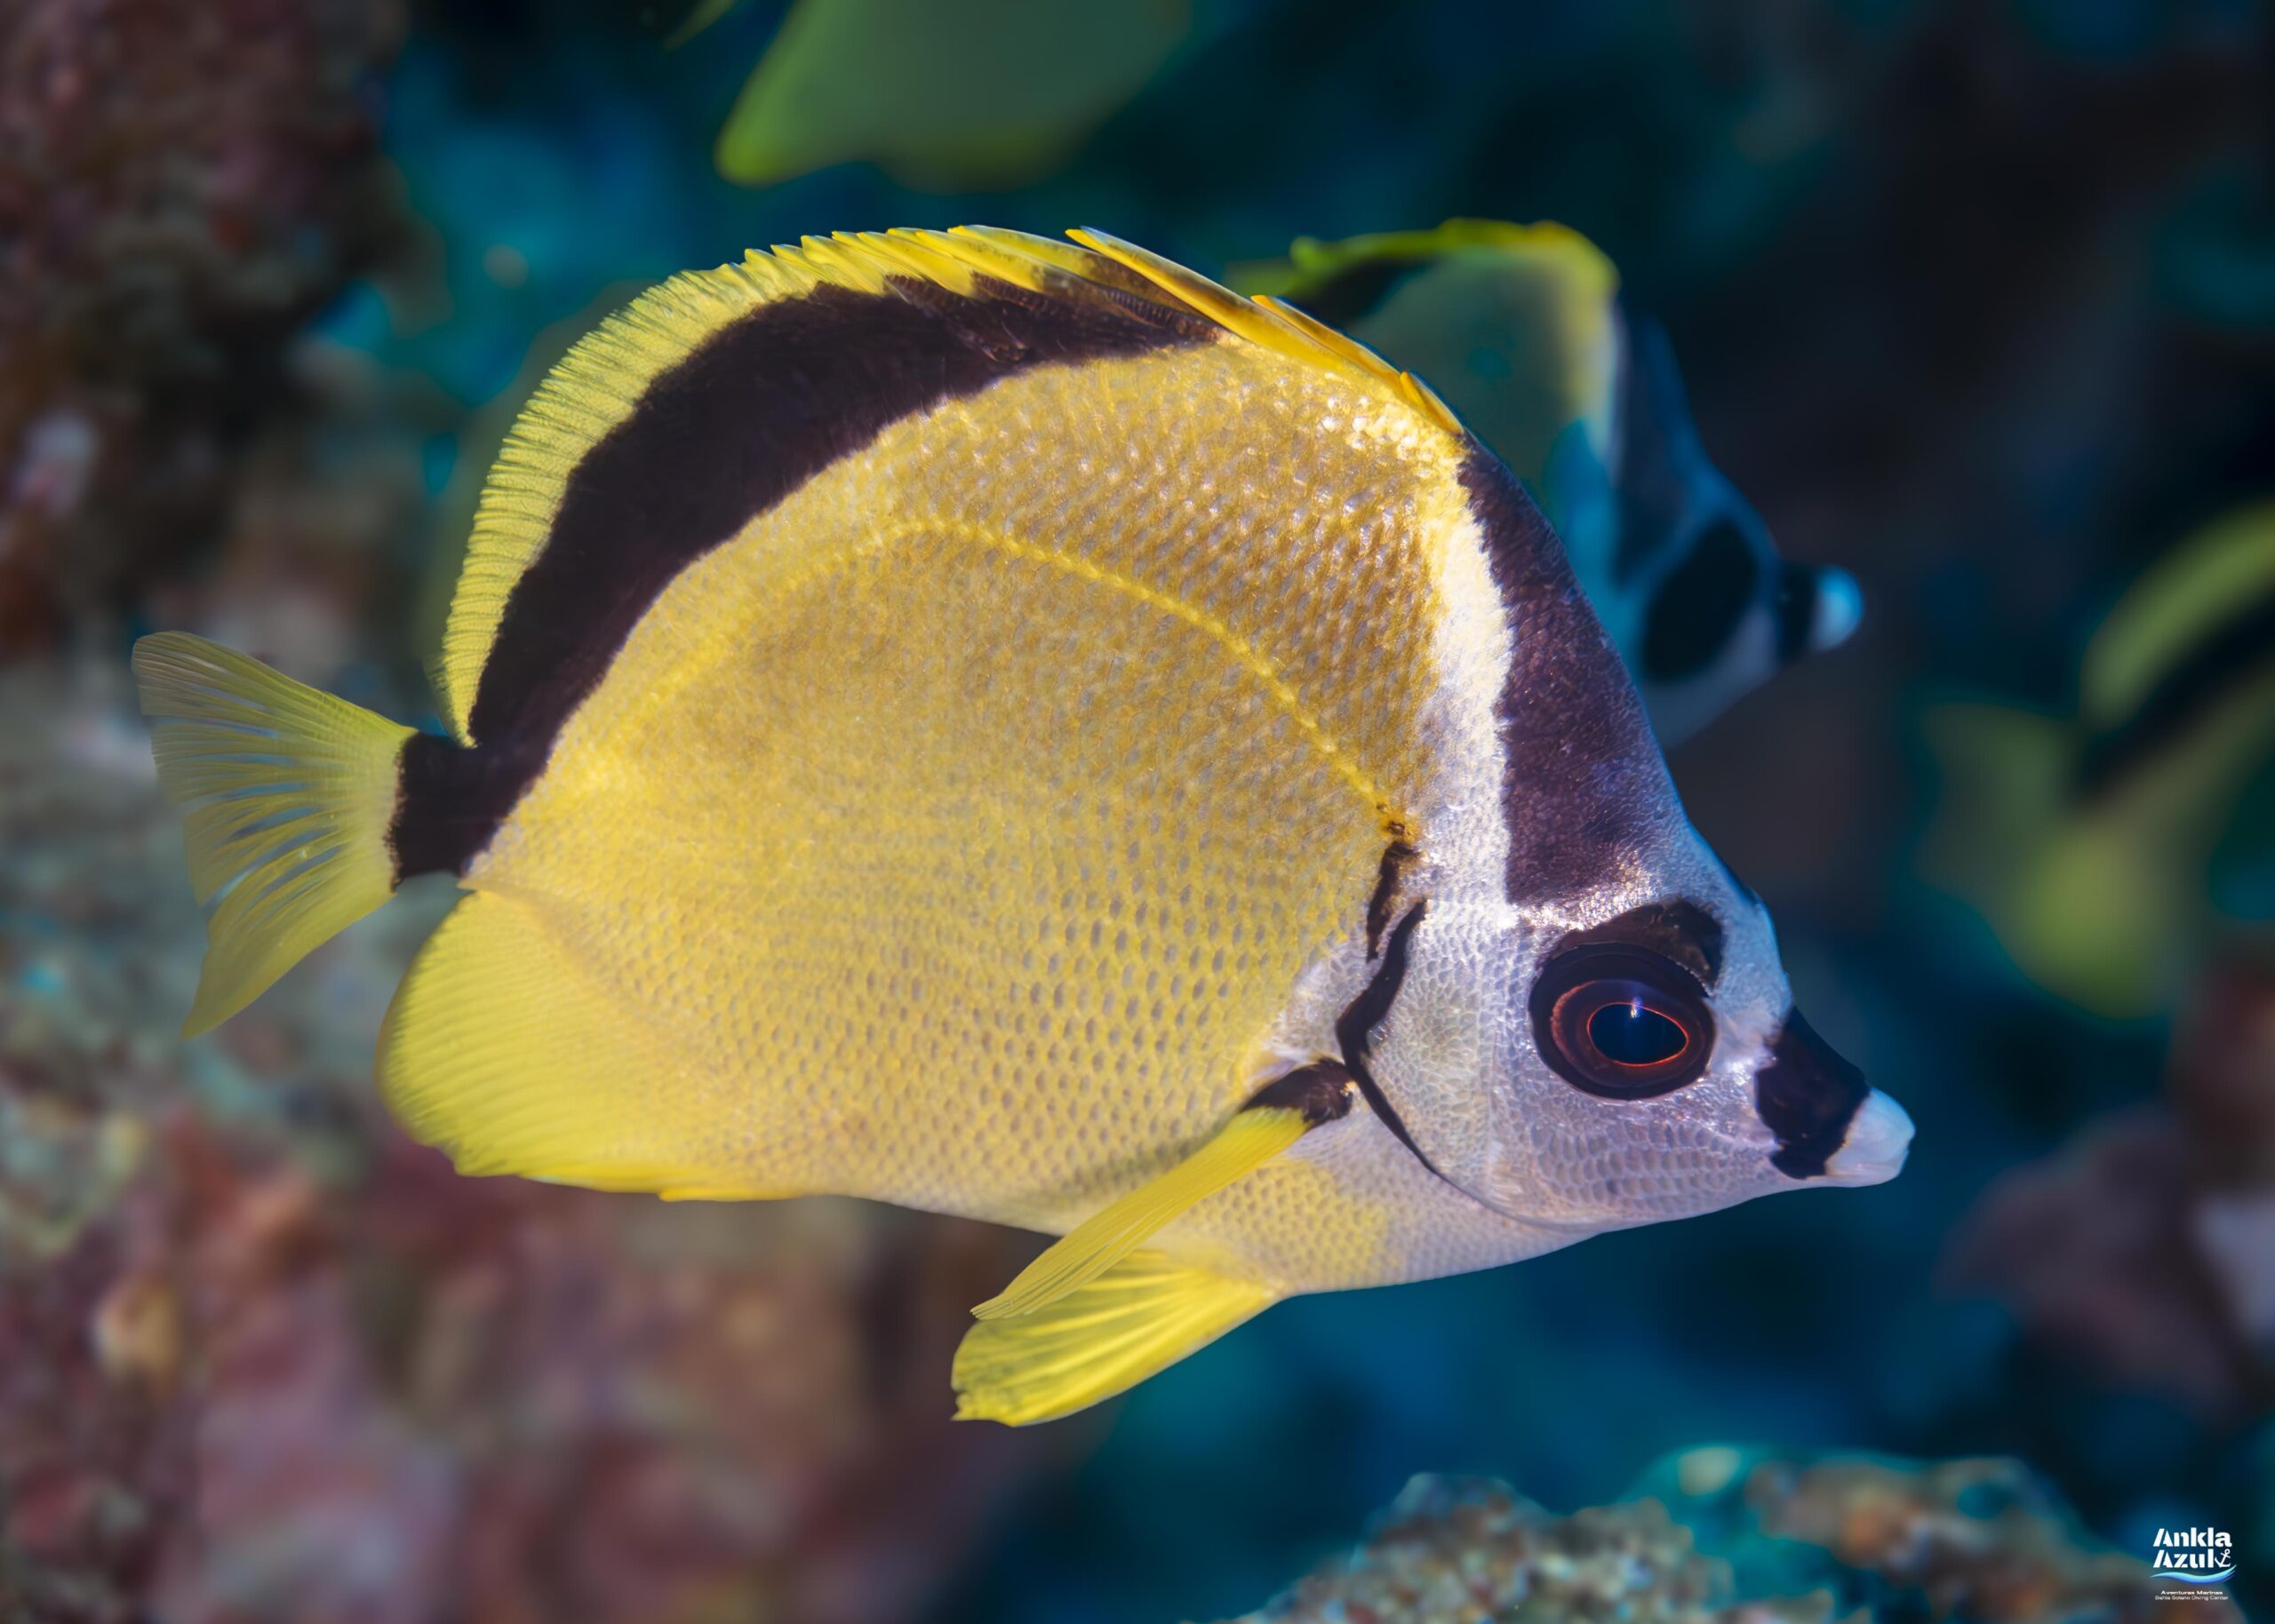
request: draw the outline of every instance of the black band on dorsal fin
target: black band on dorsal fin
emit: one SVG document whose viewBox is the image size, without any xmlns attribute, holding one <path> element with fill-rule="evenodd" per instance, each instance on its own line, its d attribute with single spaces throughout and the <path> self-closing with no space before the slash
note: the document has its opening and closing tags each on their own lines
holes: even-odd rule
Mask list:
<svg viewBox="0 0 2275 1624">
<path fill-rule="evenodd" d="M 651 382 L 626 417 L 588 449 L 572 472 L 542 548 L 514 584 L 482 673 L 469 719 L 473 752 L 437 740 L 408 760 L 393 835 L 401 872 L 462 871 L 542 770 L 563 725 L 599 683 L 630 633 L 675 577 L 834 461 L 863 448 L 893 423 L 1034 366 L 1128 356 L 1215 339 L 1222 330 L 1198 314 L 1096 285 L 1082 299 L 1055 298 L 981 275 L 967 295 L 913 277 L 890 277 L 876 293 L 826 283 L 800 296 L 759 305 L 717 330 Z"/>
</svg>

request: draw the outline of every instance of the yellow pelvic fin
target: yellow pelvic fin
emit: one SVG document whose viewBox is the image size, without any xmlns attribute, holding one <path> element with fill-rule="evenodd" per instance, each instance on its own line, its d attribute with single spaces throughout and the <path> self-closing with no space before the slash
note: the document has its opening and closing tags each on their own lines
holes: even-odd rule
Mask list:
<svg viewBox="0 0 2275 1624">
<path fill-rule="evenodd" d="M 1297 1142 L 1307 1126 L 1300 1114 L 1289 1109 L 1245 1110 L 1198 1151 L 1171 1169 L 1106 1206 L 1066 1235 L 1022 1271 L 1002 1294 L 975 1307 L 975 1318 L 985 1321 L 1029 1315 L 1057 1302 L 1105 1273 L 1197 1202 L 1232 1183 Z"/>
<path fill-rule="evenodd" d="M 735 1142 L 732 1102 L 705 1097 L 701 1075 L 639 1001 L 593 974 L 562 921 L 541 902 L 483 891 L 463 897 L 419 952 L 396 994 L 379 1038 L 378 1069 L 384 1098 L 411 1136 L 443 1149 L 466 1174 L 509 1174 L 600 1189 L 654 1191 L 671 1198 L 764 1198 L 794 1193 L 763 1176 Z"/>
<path fill-rule="evenodd" d="M 1310 1128 L 1348 1114 L 1353 1086 L 1349 1073 L 1335 1062 L 1321 1062 L 1288 1073 L 1265 1087 L 1206 1144 L 1167 1172 L 1117 1199 L 1074 1228 L 1024 1270 L 1002 1293 L 974 1308 L 975 1318 L 985 1321 L 1033 1314 L 1098 1278 L 1191 1207 L 1289 1149 Z"/>
<path fill-rule="evenodd" d="M 220 898 L 208 919 L 209 943 L 185 1036 L 201 1035 L 244 1007 L 314 948 L 386 901 L 395 888 L 394 859 L 387 841 L 396 795 L 401 748 L 413 730 L 293 681 L 251 659 L 189 633 L 162 633 L 141 639 L 132 657 L 162 788 L 184 813 L 188 865 L 194 891 L 201 904 Z"/>
<path fill-rule="evenodd" d="M 1278 1294 L 1267 1286 L 1169 1261 L 1153 1251 L 1139 1251 L 1035 1312 L 1017 1318 L 980 1320 L 966 1335 L 954 1360 L 953 1377 L 958 1397 L 957 1417 L 1024 1425 L 1058 1418 L 1122 1392 L 1209 1342 L 1269 1306 Z"/>
</svg>

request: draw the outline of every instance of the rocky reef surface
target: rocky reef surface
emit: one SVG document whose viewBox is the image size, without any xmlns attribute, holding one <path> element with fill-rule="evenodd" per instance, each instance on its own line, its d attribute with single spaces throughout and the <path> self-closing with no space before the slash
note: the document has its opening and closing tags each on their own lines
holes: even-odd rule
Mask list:
<svg viewBox="0 0 2275 1624">
<path fill-rule="evenodd" d="M 1961 1620 L 1992 1624 L 2241 1624 L 2242 1613 L 2219 1593 L 2180 1595 L 2133 1557 L 2096 1547 L 2056 1499 L 2016 1462 L 1997 1460 L 1913 1462 L 1872 1458 L 1808 1457 L 1717 1446 L 1686 1451 L 1655 1466 L 1622 1502 L 1558 1517 L 1493 1479 L 1417 1477 L 1361 1541 L 1237 1624 L 1893 1624 L 1917 1620 Z"/>
<path fill-rule="evenodd" d="M 0 1619 L 33 1624 L 482 1620 L 890 1620 L 918 1613 L 1010 1488 L 1094 1444 L 1094 1425 L 1027 1433 L 954 1424 L 946 1371 L 969 1310 L 1016 1269 L 1026 1243 L 1010 1233 L 843 1202 L 675 1206 L 509 1181 L 464 1179 L 387 1123 L 370 1087 L 370 1046 L 394 983 L 449 892 L 408 896 L 329 946 L 211 1043 L 177 1039 L 203 933 L 120 663 L 31 661 L 0 673 Z"/>
<path fill-rule="evenodd" d="M 310 403 L 327 386 L 296 369 L 291 338 L 353 279 L 399 253 L 409 226 L 378 138 L 378 75 L 395 56 L 406 22 L 403 0 L 8 0 L 0 30 L 0 657 L 54 641 L 72 621 L 123 602 L 153 569 L 197 556 L 279 483 L 280 467 L 320 456 Z M 319 517 L 336 539 L 347 515 L 336 508 Z"/>
</svg>

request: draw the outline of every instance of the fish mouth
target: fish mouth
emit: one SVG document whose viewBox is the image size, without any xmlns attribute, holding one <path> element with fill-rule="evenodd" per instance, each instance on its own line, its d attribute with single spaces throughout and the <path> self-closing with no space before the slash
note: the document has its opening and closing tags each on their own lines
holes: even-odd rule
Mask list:
<svg viewBox="0 0 2275 1624">
<path fill-rule="evenodd" d="M 1904 1168 L 1914 1132 L 1913 1123 L 1903 1107 L 1888 1095 L 1874 1088 L 1853 1119 L 1840 1148 L 1828 1161 L 1824 1177 L 1827 1182 L 1853 1186 L 1867 1186 L 1890 1181 Z"/>
<path fill-rule="evenodd" d="M 1893 1177 L 1901 1167 L 1912 1133 L 1910 1119 L 1893 1100 L 1867 1086 L 1861 1071 L 1831 1047 L 1794 1008 L 1770 1047 L 1770 1060 L 1755 1077 L 1756 1110 L 1778 1142 L 1769 1159 L 1778 1172 L 1796 1180 L 1822 1179 L 1840 1184 L 1871 1184 Z"/>
</svg>

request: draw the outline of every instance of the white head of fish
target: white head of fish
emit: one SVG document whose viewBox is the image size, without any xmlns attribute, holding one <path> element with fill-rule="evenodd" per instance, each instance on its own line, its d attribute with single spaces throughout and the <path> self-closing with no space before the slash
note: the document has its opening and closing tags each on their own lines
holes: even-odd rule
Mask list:
<svg viewBox="0 0 2275 1624">
<path fill-rule="evenodd" d="M 1796 1008 L 1767 912 L 1672 808 L 1641 848 L 1625 841 L 1617 880 L 1537 904 L 1438 896 L 1394 946 L 1405 955 L 1401 991 L 1369 1041 L 1363 1063 L 1372 1085 L 1434 1170 L 1488 1207 L 1532 1223 L 1596 1231 L 1701 1214 L 1782 1190 L 1885 1182 L 1902 1169 L 1913 1129 L 1905 1111 L 1820 1039 Z"/>
</svg>

